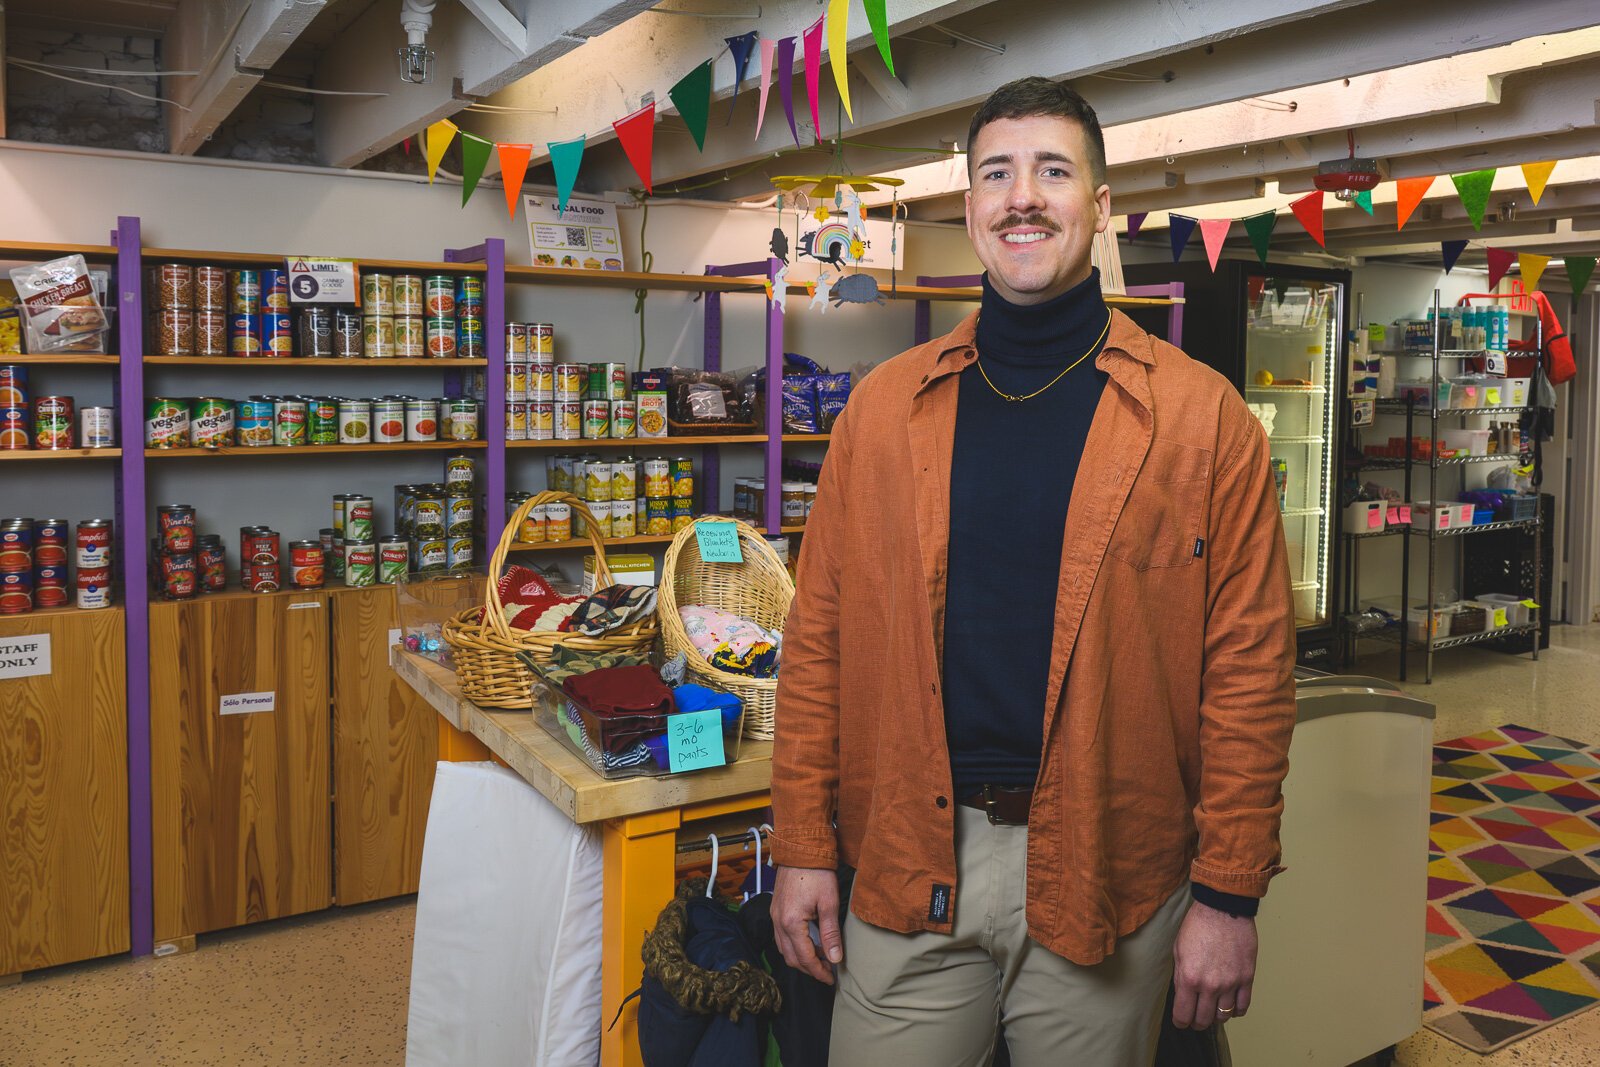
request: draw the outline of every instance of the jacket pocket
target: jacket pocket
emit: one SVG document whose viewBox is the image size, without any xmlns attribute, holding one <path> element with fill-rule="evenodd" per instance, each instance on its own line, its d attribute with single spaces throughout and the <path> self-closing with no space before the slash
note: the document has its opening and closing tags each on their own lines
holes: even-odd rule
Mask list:
<svg viewBox="0 0 1600 1067">
<path fill-rule="evenodd" d="M 1189 566 L 1204 553 L 1200 541 L 1206 526 L 1212 462 L 1212 450 L 1158 439 L 1153 442 L 1115 528 L 1108 549 L 1109 554 L 1139 570 Z"/>
</svg>

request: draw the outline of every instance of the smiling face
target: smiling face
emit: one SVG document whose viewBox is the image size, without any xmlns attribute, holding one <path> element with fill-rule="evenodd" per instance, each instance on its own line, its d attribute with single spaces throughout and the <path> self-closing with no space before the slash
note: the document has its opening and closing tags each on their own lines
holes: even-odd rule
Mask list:
<svg viewBox="0 0 1600 1067">
<path fill-rule="evenodd" d="M 1093 237 L 1106 229 L 1110 218 L 1110 188 L 1095 181 L 1081 124 L 1058 116 L 1035 115 L 986 123 L 969 146 L 969 158 L 976 160 L 966 201 L 966 221 L 969 238 L 997 293 L 1014 304 L 1037 304 L 1057 296 L 1089 277 Z"/>
</svg>

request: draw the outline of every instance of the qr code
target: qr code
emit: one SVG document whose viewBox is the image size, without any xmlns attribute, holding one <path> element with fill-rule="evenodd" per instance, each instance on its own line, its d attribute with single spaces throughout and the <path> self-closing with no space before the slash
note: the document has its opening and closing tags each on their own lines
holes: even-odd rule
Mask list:
<svg viewBox="0 0 1600 1067">
<path fill-rule="evenodd" d="M 566 227 L 566 246 L 572 248 L 588 248 L 587 231 L 586 227 Z"/>
</svg>

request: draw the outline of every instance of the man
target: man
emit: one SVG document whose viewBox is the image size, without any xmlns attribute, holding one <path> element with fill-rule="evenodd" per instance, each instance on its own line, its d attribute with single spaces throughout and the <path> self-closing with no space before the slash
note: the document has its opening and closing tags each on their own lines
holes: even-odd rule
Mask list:
<svg viewBox="0 0 1600 1067">
<path fill-rule="evenodd" d="M 981 308 L 948 335 L 893 358 L 863 381 L 837 425 L 808 527 L 780 677 L 773 776 L 778 945 L 788 961 L 825 982 L 836 978 L 833 1064 L 986 1065 L 1000 1025 L 1016 1064 L 1148 1065 L 1170 982 L 1176 982 L 1175 1025 L 1199 1028 L 1247 1012 L 1256 951 L 1254 908 L 1278 868 L 1282 781 L 1293 718 L 1293 614 L 1284 543 L 1264 432 L 1227 381 L 1104 306 L 1089 249 L 1111 220 L 1102 135 L 1093 110 L 1072 90 L 1039 77 L 1003 85 L 974 116 L 968 141 L 967 233 L 986 271 Z M 838 926 L 838 868 L 856 869 L 845 926 Z"/>
</svg>

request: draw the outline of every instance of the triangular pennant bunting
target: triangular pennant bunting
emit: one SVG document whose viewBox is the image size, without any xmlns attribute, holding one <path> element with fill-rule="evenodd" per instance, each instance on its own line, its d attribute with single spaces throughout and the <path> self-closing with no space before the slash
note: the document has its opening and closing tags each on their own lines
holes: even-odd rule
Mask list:
<svg viewBox="0 0 1600 1067">
<path fill-rule="evenodd" d="M 1466 239 L 1445 241 L 1441 242 L 1441 251 L 1444 270 L 1446 274 L 1450 272 L 1469 242 Z"/>
<path fill-rule="evenodd" d="M 894 64 L 890 46 L 890 39 L 887 28 L 886 9 L 885 0 L 863 0 L 863 4 L 874 39 L 890 76 L 895 76 Z"/>
<path fill-rule="evenodd" d="M 406 155 L 409 156 L 412 150 L 412 137 L 406 137 L 403 141 L 403 148 Z"/>
<path fill-rule="evenodd" d="M 1397 231 L 1402 229 L 1435 180 L 1437 176 L 1401 178 L 1396 182 L 1397 190 Z"/>
<path fill-rule="evenodd" d="M 1550 260 L 1550 256 L 1528 253 L 1518 253 L 1519 272 L 1521 276 L 1524 291 L 1531 293 L 1538 290 L 1541 277 Z"/>
<path fill-rule="evenodd" d="M 1525 163 L 1520 166 L 1534 206 L 1538 204 L 1556 163 L 1555 161 L 1542 161 L 1544 162 Z"/>
<path fill-rule="evenodd" d="M 1197 224 L 1197 219 L 1169 212 L 1169 236 L 1173 261 L 1177 263 Z"/>
<path fill-rule="evenodd" d="M 1270 236 L 1275 227 L 1277 215 L 1275 211 L 1260 212 L 1242 220 L 1250 240 L 1262 264 L 1266 264 L 1268 253 Z"/>
<path fill-rule="evenodd" d="M 485 169 L 494 146 L 493 142 L 462 132 L 463 182 L 462 207 L 468 203 Z"/>
<path fill-rule="evenodd" d="M 1597 258 L 1592 256 L 1580 256 L 1578 257 L 1566 257 L 1563 261 L 1568 278 L 1573 297 L 1581 295 L 1594 271 L 1597 263 Z"/>
<path fill-rule="evenodd" d="M 849 92 L 847 65 L 847 43 L 850 0 L 830 0 L 826 15 L 826 31 L 830 65 L 845 114 L 853 121 L 853 114 Z"/>
<path fill-rule="evenodd" d="M 759 137 L 764 118 L 771 83 L 774 53 L 777 42 L 772 39 L 763 38 L 760 42 L 761 62 L 760 87 L 755 129 L 755 138 Z"/>
<path fill-rule="evenodd" d="M 1319 189 L 1291 203 L 1291 209 L 1301 224 L 1320 246 L 1326 248 L 1324 229 L 1324 193 Z"/>
<path fill-rule="evenodd" d="M 781 101 L 796 145 L 800 146 L 794 112 L 793 87 L 793 67 L 796 38 L 791 36 L 780 39 L 777 44 L 774 74 L 779 84 Z"/>
<path fill-rule="evenodd" d="M 804 64 L 805 78 L 812 121 L 813 133 L 813 141 L 820 140 L 820 126 L 819 105 L 821 44 L 825 18 L 820 15 L 815 23 L 803 33 Z"/>
<path fill-rule="evenodd" d="M 496 144 L 502 178 L 509 214 L 514 218 L 524 178 L 531 156 L 533 146 L 528 144 Z"/>
<path fill-rule="evenodd" d="M 712 84 L 712 61 L 708 59 L 693 69 L 669 89 L 669 97 L 694 138 L 698 149 L 703 151 L 709 112 Z"/>
<path fill-rule="evenodd" d="M 1462 204 L 1475 230 L 1481 230 L 1486 207 L 1496 172 L 1496 168 L 1489 168 L 1450 176 L 1456 188 Z"/>
<path fill-rule="evenodd" d="M 1489 271 L 1489 288 L 1494 289 L 1516 259 L 1516 254 L 1509 250 L 1491 247 L 1486 250 L 1486 255 Z"/>
<path fill-rule="evenodd" d="M 552 142 L 547 144 L 554 173 L 558 196 L 558 213 L 564 213 L 566 204 L 573 190 L 583 155 L 586 137 L 582 135 L 576 138 L 561 142 Z"/>
<path fill-rule="evenodd" d="M 1130 242 L 1136 238 L 1142 226 L 1148 215 L 1148 212 L 1139 212 L 1127 215 L 1127 237 Z"/>
<path fill-rule="evenodd" d="M 1372 190 L 1368 189 L 1358 191 L 1353 200 L 1356 205 L 1370 216 L 1374 213 L 1372 198 Z"/>
<path fill-rule="evenodd" d="M 724 38 L 735 61 L 735 74 L 734 91 L 730 103 L 729 116 L 725 125 L 730 123 L 735 110 L 740 87 L 747 76 L 750 58 L 759 38 L 758 31 L 750 31 L 742 35 Z"/>
<path fill-rule="evenodd" d="M 442 119 L 428 126 L 425 147 L 429 184 L 433 183 L 439 166 L 458 128 L 449 119 Z"/>
<path fill-rule="evenodd" d="M 1212 271 L 1216 268 L 1225 239 L 1233 220 L 1229 219 L 1205 219 L 1198 222 Z"/>
<path fill-rule="evenodd" d="M 630 115 L 613 123 L 613 127 L 627 158 L 643 184 L 647 194 L 653 193 L 652 168 L 655 104 L 653 100 Z"/>
</svg>

